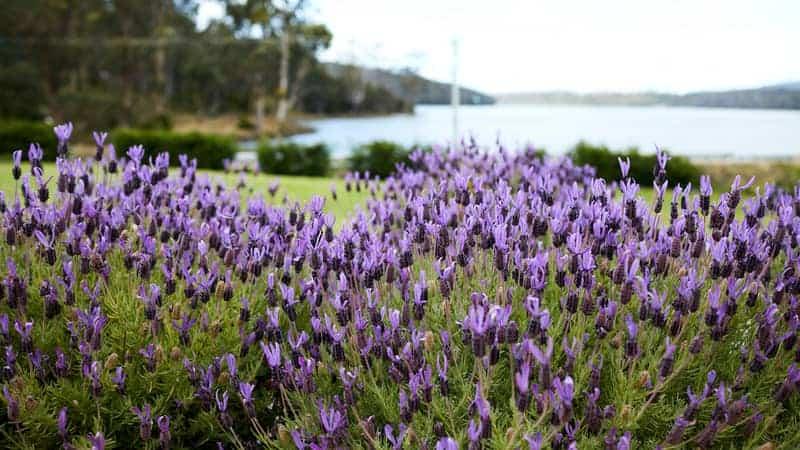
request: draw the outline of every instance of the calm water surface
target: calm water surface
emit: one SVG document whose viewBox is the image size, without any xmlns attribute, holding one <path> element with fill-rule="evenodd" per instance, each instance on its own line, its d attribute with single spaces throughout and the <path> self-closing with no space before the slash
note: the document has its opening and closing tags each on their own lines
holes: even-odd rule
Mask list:
<svg viewBox="0 0 800 450">
<path fill-rule="evenodd" d="M 537 147 L 544 147 L 551 154 L 563 153 L 581 139 L 615 148 L 637 146 L 644 151 L 653 151 L 656 144 L 675 153 L 697 158 L 729 158 L 746 159 L 800 156 L 800 111 L 720 109 L 710 108 L 537 105 L 492 105 L 488 106 L 462 106 L 459 110 L 459 130 L 461 136 L 474 136 L 480 144 L 493 144 L 499 136 L 501 143 L 509 147 L 530 143 Z M 340 118 L 315 120 L 308 123 L 317 130 L 312 133 L 296 136 L 295 140 L 302 143 L 326 142 L 337 157 L 345 156 L 356 145 L 378 139 L 395 141 L 405 145 L 443 143 L 453 139 L 452 112 L 449 106 L 417 106 L 414 114 L 361 118 Z"/>
</svg>

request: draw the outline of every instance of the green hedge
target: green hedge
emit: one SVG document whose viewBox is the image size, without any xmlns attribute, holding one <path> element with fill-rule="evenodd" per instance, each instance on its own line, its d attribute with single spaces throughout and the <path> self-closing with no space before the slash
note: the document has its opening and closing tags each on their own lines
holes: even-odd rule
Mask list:
<svg viewBox="0 0 800 450">
<path fill-rule="evenodd" d="M 635 146 L 622 151 L 613 151 L 605 146 L 597 146 L 581 141 L 568 153 L 575 164 L 582 165 L 591 165 L 597 169 L 597 176 L 609 181 L 620 180 L 621 174 L 618 158 L 630 158 L 631 165 L 629 175 L 643 186 L 652 186 L 654 178 L 653 168 L 656 164 L 656 154 L 641 154 Z M 691 182 L 697 187 L 701 173 L 700 168 L 691 163 L 687 157 L 671 155 L 667 167 L 667 178 L 672 186 L 677 183 L 684 184 Z"/>
<path fill-rule="evenodd" d="M 145 158 L 152 156 L 165 151 L 170 153 L 172 161 L 176 162 L 178 155 L 185 154 L 191 159 L 197 159 L 198 167 L 212 169 L 223 169 L 223 160 L 233 158 L 237 150 L 237 145 L 233 138 L 220 135 L 196 133 L 179 133 L 161 130 L 120 129 L 113 131 L 111 141 L 116 147 L 118 155 L 122 156 L 130 146 L 143 145 L 145 149 Z"/>
<path fill-rule="evenodd" d="M 348 160 L 350 170 L 354 172 L 358 172 L 362 173 L 369 172 L 371 176 L 377 176 L 384 178 L 392 174 L 395 170 L 397 164 L 409 164 L 409 159 L 410 151 L 402 146 L 393 142 L 379 140 L 356 147 Z"/>
<path fill-rule="evenodd" d="M 289 175 L 314 176 L 326 176 L 330 169 L 331 161 L 329 149 L 323 143 L 305 145 L 289 142 L 276 143 L 264 142 L 259 146 L 258 153 L 260 168 L 267 173 Z"/>
<path fill-rule="evenodd" d="M 5 155 L 9 155 L 16 150 L 23 150 L 25 155 L 23 159 L 27 161 L 27 150 L 32 142 L 38 143 L 44 149 L 44 160 L 56 160 L 56 152 L 57 140 L 52 126 L 41 122 L 12 120 L 10 121 L 0 121 L 0 155 L 7 159 Z"/>
</svg>

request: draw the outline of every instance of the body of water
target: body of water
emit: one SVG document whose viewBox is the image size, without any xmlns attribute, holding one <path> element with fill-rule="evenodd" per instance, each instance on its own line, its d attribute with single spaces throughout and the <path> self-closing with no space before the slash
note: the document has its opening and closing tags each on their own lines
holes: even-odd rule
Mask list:
<svg viewBox="0 0 800 450">
<path fill-rule="evenodd" d="M 544 148 L 553 155 L 565 152 L 581 139 L 597 144 L 605 144 L 613 148 L 636 146 L 649 153 L 658 145 L 675 153 L 697 158 L 784 158 L 800 156 L 800 111 L 671 107 L 583 106 L 551 105 L 493 105 L 489 106 L 462 106 L 459 110 L 459 135 L 474 136 L 481 145 L 493 144 L 499 137 L 501 143 L 510 148 L 529 143 Z M 405 145 L 443 143 L 453 140 L 452 109 L 448 106 L 424 106 L 416 106 L 415 113 L 377 117 L 320 119 L 308 122 L 316 132 L 296 136 L 292 139 L 302 143 L 326 142 L 336 157 L 346 156 L 355 145 L 378 139 L 391 140 Z"/>
</svg>

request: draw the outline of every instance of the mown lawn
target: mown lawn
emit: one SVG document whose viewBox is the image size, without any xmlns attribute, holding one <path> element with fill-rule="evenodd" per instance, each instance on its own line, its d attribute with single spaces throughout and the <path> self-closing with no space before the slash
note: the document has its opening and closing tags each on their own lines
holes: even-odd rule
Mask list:
<svg viewBox="0 0 800 450">
<path fill-rule="evenodd" d="M 325 208 L 327 212 L 333 214 L 337 220 L 337 228 L 356 211 L 358 206 L 363 205 L 369 196 L 369 192 L 362 189 L 359 193 L 354 189 L 348 193 L 345 188 L 344 180 L 339 177 L 310 177 L 261 174 L 248 174 L 245 179 L 246 195 L 261 194 L 269 203 L 278 204 L 284 201 L 305 203 L 314 196 L 323 196 L 326 202 Z M 6 198 L 11 200 L 15 185 L 15 181 L 11 175 L 11 161 L 0 161 L 0 191 L 5 192 Z M 239 181 L 239 175 L 210 170 L 200 170 L 200 174 L 206 174 L 215 179 L 221 179 L 228 186 L 236 186 Z M 639 193 L 648 203 L 652 204 L 654 197 L 654 189 L 644 186 Z M 56 174 L 55 165 L 51 163 L 45 163 L 45 172 L 48 177 Z M 273 198 L 268 191 L 271 184 L 277 181 L 280 187 Z M 670 188 L 664 199 L 665 207 L 668 207 L 672 192 Z M 337 200 L 333 200 L 331 192 L 331 186 L 336 186 Z M 720 191 L 716 188 L 711 201 L 716 201 Z M 747 192 L 743 196 L 747 198 Z M 27 163 L 22 165 L 28 167 Z"/>
<path fill-rule="evenodd" d="M 344 179 L 336 177 L 306 177 L 258 174 L 247 174 L 245 180 L 244 193 L 246 197 L 253 194 L 261 194 L 268 203 L 279 204 L 284 201 L 305 203 L 314 196 L 321 196 L 325 198 L 325 208 L 327 212 L 334 215 L 337 220 L 337 227 L 341 225 L 351 214 L 356 212 L 359 205 L 364 205 L 370 194 L 368 190 L 362 189 L 359 193 L 354 189 L 348 193 L 345 188 Z M 17 183 L 11 175 L 12 166 L 10 161 L 0 161 L 0 191 L 4 192 L 8 203 L 13 202 L 13 193 Z M 210 176 L 212 180 L 220 179 L 229 187 L 235 187 L 239 182 L 239 175 L 201 169 L 200 173 Z M 45 163 L 45 178 L 57 175 L 55 164 L 51 163 Z M 277 181 L 279 187 L 273 198 L 269 193 L 269 187 Z M 332 199 L 331 186 L 336 186 L 337 200 Z M 51 189 L 55 189 L 55 179 L 51 183 Z M 29 166 L 25 163 L 22 170 L 26 170 Z M 35 181 L 32 180 L 33 187 L 36 187 Z"/>
</svg>

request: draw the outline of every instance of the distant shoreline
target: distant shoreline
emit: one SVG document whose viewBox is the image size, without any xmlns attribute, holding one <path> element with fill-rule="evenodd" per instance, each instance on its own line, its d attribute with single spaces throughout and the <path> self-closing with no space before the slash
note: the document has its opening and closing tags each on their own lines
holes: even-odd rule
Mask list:
<svg viewBox="0 0 800 450">
<path fill-rule="evenodd" d="M 675 94 L 656 92 L 621 93 L 615 92 L 578 93 L 565 91 L 517 92 L 499 94 L 493 95 L 498 104 L 548 104 L 634 106 L 652 106 L 656 105 L 669 106 L 726 108 L 743 109 L 761 109 L 800 110 L 800 83 L 787 83 L 779 85 L 750 89 L 701 92 L 693 92 L 685 94 Z"/>
</svg>

